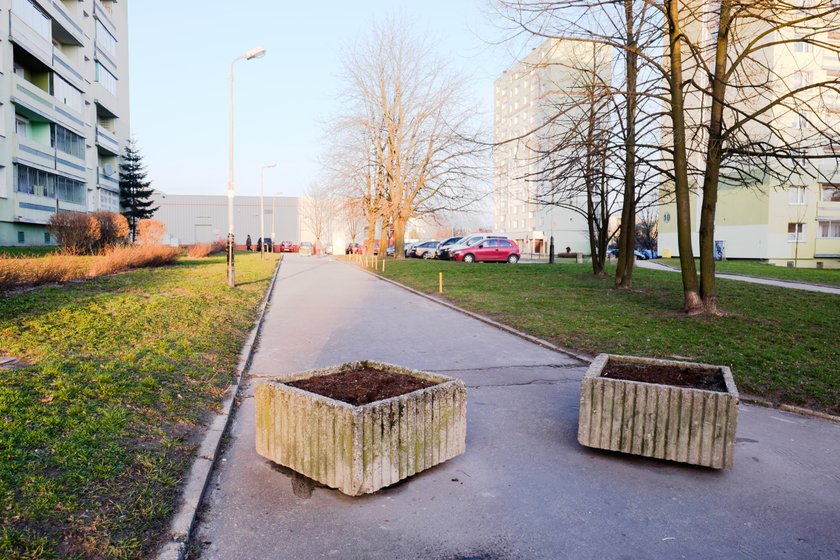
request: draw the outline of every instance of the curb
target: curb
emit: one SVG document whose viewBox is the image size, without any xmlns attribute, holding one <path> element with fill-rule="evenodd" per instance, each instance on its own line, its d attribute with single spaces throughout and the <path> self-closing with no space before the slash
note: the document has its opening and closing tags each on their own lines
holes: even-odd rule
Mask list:
<svg viewBox="0 0 840 560">
<path fill-rule="evenodd" d="M 178 508 L 171 521 L 168 533 L 170 540 L 160 548 L 156 556 L 156 560 L 183 560 L 186 554 L 190 536 L 196 520 L 198 510 L 214 467 L 222 438 L 226 431 L 231 419 L 234 405 L 246 371 L 250 364 L 254 353 L 257 340 L 261 330 L 267 305 L 272 295 L 283 260 L 281 255 L 274 272 L 271 282 L 259 308 L 259 314 L 243 347 L 240 352 L 236 373 L 236 383 L 229 386 L 226 397 L 221 406 L 222 412 L 215 415 L 208 427 L 182 490 Z"/>
<path fill-rule="evenodd" d="M 587 355 L 578 353 L 555 345 L 547 341 L 523 332 L 471 311 L 466 310 L 446 301 L 429 294 L 424 293 L 393 280 L 386 278 L 355 263 L 351 263 L 364 272 L 379 279 L 448 308 L 466 315 L 470 317 L 548 349 L 567 355 L 587 364 L 592 362 L 594 358 Z M 786 412 L 834 422 L 840 424 L 840 417 L 801 407 L 790 405 L 774 403 L 756 396 L 741 394 L 739 400 L 752 405 L 776 409 Z"/>
</svg>

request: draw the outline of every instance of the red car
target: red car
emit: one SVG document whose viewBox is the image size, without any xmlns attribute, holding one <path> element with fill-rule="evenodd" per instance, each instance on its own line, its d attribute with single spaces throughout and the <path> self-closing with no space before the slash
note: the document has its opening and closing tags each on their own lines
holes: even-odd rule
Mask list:
<svg viewBox="0 0 840 560">
<path fill-rule="evenodd" d="M 490 238 L 486 239 L 475 245 L 457 250 L 450 255 L 451 259 L 468 263 L 479 261 L 494 262 L 507 262 L 513 264 L 517 263 L 520 258 L 520 253 L 518 245 L 513 240 L 507 239 Z"/>
<path fill-rule="evenodd" d="M 297 252 L 300 248 L 291 241 L 282 241 L 276 249 L 280 252 Z"/>
</svg>

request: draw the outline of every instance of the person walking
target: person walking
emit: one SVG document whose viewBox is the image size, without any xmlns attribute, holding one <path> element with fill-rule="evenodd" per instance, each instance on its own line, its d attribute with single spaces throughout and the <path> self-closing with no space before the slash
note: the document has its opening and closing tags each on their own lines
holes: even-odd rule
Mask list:
<svg viewBox="0 0 840 560">
<path fill-rule="evenodd" d="M 261 252 L 262 250 L 262 245 L 263 241 L 261 237 L 257 239 L 256 250 L 257 252 Z"/>
<path fill-rule="evenodd" d="M 246 251 L 251 251 L 252 249 L 252 241 L 250 236 L 248 233 L 246 240 Z"/>
</svg>

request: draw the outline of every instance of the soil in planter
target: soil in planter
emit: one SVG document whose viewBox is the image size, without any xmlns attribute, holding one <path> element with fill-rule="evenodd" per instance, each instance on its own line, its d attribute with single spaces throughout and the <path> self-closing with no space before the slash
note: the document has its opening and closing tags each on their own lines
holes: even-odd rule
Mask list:
<svg viewBox="0 0 840 560">
<path fill-rule="evenodd" d="M 314 377 L 286 383 L 291 386 L 357 406 L 367 404 L 381 400 L 398 396 L 420 389 L 436 385 L 437 383 L 415 377 L 367 368 Z"/>
<path fill-rule="evenodd" d="M 621 380 L 668 385 L 679 387 L 723 392 L 727 391 L 722 372 L 718 369 L 707 369 L 667 365 L 620 362 L 609 360 L 603 370 L 601 377 Z"/>
</svg>

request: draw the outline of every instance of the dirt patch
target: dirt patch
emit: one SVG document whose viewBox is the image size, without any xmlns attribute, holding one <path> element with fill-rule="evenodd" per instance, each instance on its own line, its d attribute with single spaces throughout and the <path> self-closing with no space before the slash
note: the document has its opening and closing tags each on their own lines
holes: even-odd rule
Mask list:
<svg viewBox="0 0 840 560">
<path fill-rule="evenodd" d="M 670 365 L 618 362 L 609 360 L 604 368 L 601 376 L 605 378 L 659 384 L 721 392 L 727 391 L 722 371 L 717 368 L 699 368 Z"/>
<path fill-rule="evenodd" d="M 298 381 L 288 382 L 288 385 L 353 405 L 358 406 L 406 394 L 416 390 L 436 385 L 438 383 L 406 375 L 367 368 L 359 369 L 321 376 L 317 376 Z"/>
</svg>

